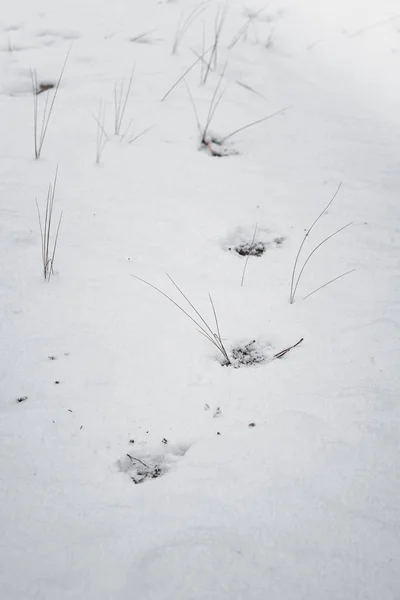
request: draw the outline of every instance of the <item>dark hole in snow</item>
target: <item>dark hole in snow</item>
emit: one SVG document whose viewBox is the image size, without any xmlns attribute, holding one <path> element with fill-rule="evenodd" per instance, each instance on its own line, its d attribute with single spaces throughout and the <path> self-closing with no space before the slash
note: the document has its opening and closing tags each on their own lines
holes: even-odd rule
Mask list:
<svg viewBox="0 0 400 600">
<path fill-rule="evenodd" d="M 245 242 L 235 247 L 234 246 L 234 251 L 241 256 L 253 256 L 260 257 L 265 253 L 267 245 L 263 242 L 259 241 L 257 242 Z"/>
</svg>

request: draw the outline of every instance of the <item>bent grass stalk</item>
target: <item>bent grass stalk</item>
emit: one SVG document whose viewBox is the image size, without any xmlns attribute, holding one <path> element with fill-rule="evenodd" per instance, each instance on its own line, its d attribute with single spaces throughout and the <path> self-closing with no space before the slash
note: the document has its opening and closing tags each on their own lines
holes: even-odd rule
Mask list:
<svg viewBox="0 0 400 600">
<path fill-rule="evenodd" d="M 301 243 L 298 251 L 295 260 L 292 272 L 290 291 L 289 300 L 290 304 L 294 303 L 296 292 L 306 266 L 311 258 L 318 249 L 329 240 L 348 227 L 352 224 L 351 222 L 343 226 L 321 241 L 309 254 L 305 260 L 297 276 L 297 268 L 301 253 L 305 243 L 311 232 L 315 226 L 325 213 L 334 201 L 338 194 L 342 185 L 341 181 L 334 194 L 324 209 L 318 216 L 306 232 Z M 320 287 L 311 293 L 315 293 L 320 289 L 331 283 L 337 279 L 337 278 Z M 344 276 L 346 273 L 341 276 Z"/>
<path fill-rule="evenodd" d="M 197 318 L 193 317 L 190 313 L 171 297 L 159 288 L 146 280 L 132 274 L 131 276 L 152 288 L 167 299 L 183 313 L 188 318 L 195 324 L 198 329 L 198 332 L 206 338 L 222 355 L 226 364 L 230 365 L 231 361 L 223 343 L 221 335 L 219 323 L 214 303 L 210 294 L 209 293 L 209 298 L 213 313 L 216 329 L 215 333 L 212 328 L 207 322 L 189 299 L 182 290 L 176 283 L 168 273 L 167 276 L 171 282 L 194 312 Z"/>
</svg>

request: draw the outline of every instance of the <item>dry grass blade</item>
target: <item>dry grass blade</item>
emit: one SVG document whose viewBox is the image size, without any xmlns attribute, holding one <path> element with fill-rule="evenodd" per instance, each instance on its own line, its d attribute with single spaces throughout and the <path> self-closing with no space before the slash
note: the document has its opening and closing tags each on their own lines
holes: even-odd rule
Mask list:
<svg viewBox="0 0 400 600">
<path fill-rule="evenodd" d="M 295 280 L 297 267 L 300 256 L 305 243 L 311 232 L 315 226 L 325 213 L 334 201 L 338 194 L 342 186 L 342 182 L 340 182 L 335 192 L 330 200 L 326 206 L 323 210 L 318 216 L 306 232 L 300 245 L 298 252 L 297 252 L 292 272 L 289 301 L 291 304 L 294 302 L 295 292 L 295 286 L 297 288 L 298 282 L 299 284 L 299 279 L 297 280 L 297 284 L 295 285 Z"/>
<path fill-rule="evenodd" d="M 215 333 L 193 304 L 176 283 L 167 273 L 167 276 L 200 320 L 195 318 L 184 308 L 170 296 L 153 284 L 133 274 L 131 276 L 152 288 L 167 299 L 175 306 L 188 318 L 195 324 L 199 332 L 209 340 L 219 351 L 227 362 L 227 364 L 232 364 L 222 342 L 219 329 L 219 325 L 217 325 L 217 334 Z M 212 300 L 211 302 L 214 312 L 215 310 Z M 215 319 L 216 317 L 216 313 L 214 313 Z"/>
<path fill-rule="evenodd" d="M 205 74 L 202 81 L 203 85 L 206 84 L 209 74 L 211 69 L 216 69 L 218 60 L 218 48 L 222 30 L 225 20 L 227 12 L 227 3 L 226 1 L 224 7 L 218 9 L 215 22 L 215 26 L 214 41 L 211 54 L 207 65 L 206 66 Z"/>
<path fill-rule="evenodd" d="M 264 100 L 266 100 L 268 99 L 259 92 L 249 85 L 244 82 L 240 81 L 241 80 L 236 80 L 235 83 L 246 90 L 251 92 L 260 97 Z"/>
<path fill-rule="evenodd" d="M 189 14 L 187 18 L 183 21 L 183 13 L 182 13 L 178 23 L 177 29 L 175 35 L 174 41 L 172 49 L 172 54 L 176 54 L 178 50 L 180 44 L 186 32 L 193 23 L 204 11 L 209 3 L 209 0 L 206 1 L 195 7 Z"/>
<path fill-rule="evenodd" d="M 203 54 L 198 57 L 197 58 L 191 65 L 175 82 L 168 90 L 161 99 L 160 102 L 164 102 L 166 99 L 170 94 L 188 74 L 198 63 L 199 61 L 203 60 L 205 55 L 211 50 L 212 46 L 210 46 Z"/>
<path fill-rule="evenodd" d="M 57 167 L 53 183 L 50 182 L 47 194 L 46 204 L 44 218 L 42 219 L 38 203 L 36 198 L 36 203 L 41 239 L 41 248 L 43 275 L 46 281 L 50 281 L 51 276 L 54 272 L 54 263 L 58 241 L 60 227 L 63 213 L 61 212 L 53 242 L 51 242 L 53 226 L 53 213 L 55 193 L 58 174 L 58 167 Z"/>
<path fill-rule="evenodd" d="M 206 136 L 208 131 L 209 126 L 210 126 L 216 111 L 225 93 L 226 89 L 221 92 L 219 96 L 218 95 L 219 90 L 222 84 L 223 78 L 224 78 L 228 63 L 227 60 L 223 69 L 213 93 L 209 107 L 209 110 L 203 135 L 203 141 Z"/>
<path fill-rule="evenodd" d="M 115 135 L 120 135 L 121 128 L 125 113 L 127 104 L 129 98 L 133 80 L 134 76 L 134 70 L 133 68 L 128 84 L 126 92 L 124 90 L 125 86 L 124 81 L 114 85 L 114 131 Z"/>
<path fill-rule="evenodd" d="M 167 276 L 175 287 L 192 309 L 199 318 L 204 325 L 206 329 L 209 333 L 206 332 L 202 326 L 201 329 L 205 334 L 208 339 L 213 342 L 223 355 L 229 364 L 230 362 L 228 355 L 224 347 L 220 333 L 218 321 L 216 314 L 215 308 L 210 293 L 209 296 L 210 302 L 212 307 L 217 328 L 217 335 L 205 320 L 200 313 L 193 304 L 176 283 L 168 273 Z"/>
<path fill-rule="evenodd" d="M 308 256 L 305 261 L 301 269 L 297 278 L 293 293 L 293 296 L 295 296 L 300 280 L 306 266 L 311 258 L 318 249 L 329 240 L 345 229 L 351 225 L 352 225 L 352 222 L 349 222 L 349 223 L 342 227 L 337 230 L 326 238 L 315 247 Z"/>
<path fill-rule="evenodd" d="M 40 158 L 43 146 L 47 133 L 50 120 L 63 76 L 70 52 L 69 50 L 64 61 L 58 80 L 55 86 L 46 90 L 46 101 L 42 116 L 40 129 L 38 123 L 39 119 L 38 94 L 39 89 L 36 70 L 30 70 L 32 87 L 33 101 L 33 114 L 34 136 L 34 152 L 35 160 Z M 54 89 L 54 90 L 52 99 L 49 106 L 49 89 Z"/>
<path fill-rule="evenodd" d="M 202 326 L 201 328 L 208 339 L 213 342 L 223 355 L 229 364 L 230 362 L 228 355 L 224 347 L 220 333 L 219 326 L 214 305 L 210 293 L 209 297 L 213 311 L 218 333 L 216 334 L 205 320 L 200 313 L 189 299 L 182 290 L 176 283 L 168 273 L 167 276 L 175 287 L 192 309 L 199 318 L 204 325 L 206 329 L 209 333 L 206 332 Z"/>
<path fill-rule="evenodd" d="M 255 13 L 249 16 L 245 24 L 242 26 L 234 37 L 229 47 L 230 50 L 238 43 L 249 27 L 259 15 L 260 14 L 266 9 L 263 8 L 261 9 Z"/>
<path fill-rule="evenodd" d="M 54 267 L 55 256 L 58 245 L 58 240 L 60 227 L 63 215 L 63 211 L 61 211 L 60 217 L 59 219 L 55 237 L 53 247 L 52 255 L 50 261 L 51 259 L 51 274 L 54 274 L 53 265 Z"/>
<path fill-rule="evenodd" d="M 133 143 L 141 137 L 146 133 L 152 129 L 153 129 L 154 126 L 150 126 L 138 134 L 129 139 L 128 143 L 131 144 Z"/>
<path fill-rule="evenodd" d="M 202 129 L 197 109 L 192 95 L 189 86 L 186 81 L 184 81 L 185 85 L 194 113 L 198 129 L 200 135 L 202 135 Z"/>
<path fill-rule="evenodd" d="M 155 29 L 151 29 L 135 36 L 129 39 L 129 41 L 133 43 L 137 42 L 142 43 L 143 41 L 147 41 L 147 36 L 155 32 L 157 30 Z"/>
<path fill-rule="evenodd" d="M 252 122 L 245 125 L 235 130 L 226 136 L 221 140 L 221 143 L 223 143 L 240 132 L 244 130 L 259 124 L 272 118 L 280 114 L 282 114 L 292 107 L 293 106 L 288 106 L 275 112 L 265 117 Z"/>
<path fill-rule="evenodd" d="M 212 308 L 216 327 L 217 331 L 217 334 L 214 333 L 214 336 L 218 343 L 218 345 L 228 364 L 230 364 L 230 360 L 226 350 L 222 341 L 221 331 L 220 330 L 219 323 L 216 311 L 215 306 L 210 293 L 209 294 L 209 298 Z"/>
<path fill-rule="evenodd" d="M 105 123 L 106 111 L 105 107 L 100 100 L 99 107 L 98 117 L 93 117 L 97 124 L 96 149 L 96 164 L 99 164 L 103 150 L 108 140 L 107 134 L 105 130 Z"/>
<path fill-rule="evenodd" d="M 242 288 L 244 284 L 244 280 L 248 262 L 249 260 L 250 252 L 246 257 L 245 264 L 243 270 L 241 282 L 241 286 Z M 255 239 L 258 227 L 258 223 L 256 223 L 252 240 L 250 247 L 250 250 L 253 249 L 255 241 Z"/>
<path fill-rule="evenodd" d="M 206 52 L 205 51 L 206 45 L 206 42 L 205 23 L 203 21 L 202 34 L 202 53 Z M 204 67 L 208 65 L 207 64 L 204 59 L 201 59 L 200 81 L 201 85 L 204 79 Z M 198 58 L 199 56 L 193 48 L 190 49 L 193 51 Z"/>
<path fill-rule="evenodd" d="M 320 286 L 305 296 L 304 296 L 303 300 L 304 300 L 308 298 L 322 289 L 326 287 L 332 283 L 338 280 L 355 271 L 355 269 L 352 269 L 330 280 L 326 283 Z"/>
<path fill-rule="evenodd" d="M 179 287 L 169 274 L 167 272 L 167 277 L 169 278 L 171 282 L 182 296 L 192 309 L 200 319 L 213 338 L 215 335 L 211 328 L 195 307 L 184 293 Z"/>
</svg>

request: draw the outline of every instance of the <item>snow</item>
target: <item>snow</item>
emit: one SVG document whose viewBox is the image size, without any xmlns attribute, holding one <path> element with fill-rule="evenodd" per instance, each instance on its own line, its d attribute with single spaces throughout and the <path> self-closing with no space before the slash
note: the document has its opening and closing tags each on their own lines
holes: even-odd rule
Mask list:
<svg viewBox="0 0 400 600">
<path fill-rule="evenodd" d="M 210 46 L 219 3 L 211 0 L 186 32 L 175 55 L 171 52 L 178 21 L 200 3 L 187 0 L 157 2 L 14 0 L 1 10 L 0 266 L 0 440 L 0 598 L 10 600 L 397 600 L 400 596 L 400 528 L 399 291 L 399 98 L 400 14 L 395 0 L 282 0 L 227 3 L 216 70 L 202 87 L 199 62 L 186 78 L 202 126 L 206 123 L 210 102 L 226 60 L 226 91 L 209 129 L 222 138 L 239 127 L 290 106 L 284 113 L 235 135 L 228 141 L 237 154 L 216 158 L 200 145 L 195 115 L 183 81 L 161 102 L 162 97 L 202 51 L 203 26 Z M 251 366 L 222 366 L 218 351 L 172 303 L 131 274 L 152 283 L 183 306 L 185 301 L 164 273 L 168 273 L 214 329 L 211 294 L 227 351 L 253 343 L 265 361 Z M 56 82 L 68 51 L 69 55 L 40 159 L 34 160 L 30 68 L 37 70 L 38 82 Z M 43 213 L 48 186 L 59 166 L 54 208 L 55 221 L 63 213 L 53 275 L 49 282 L 43 281 L 36 199 Z M 343 182 L 339 194 L 307 239 L 303 259 L 318 243 L 349 222 L 353 224 L 319 248 L 305 268 L 293 305 L 288 300 L 294 258 L 306 231 Z M 135 75 L 123 122 L 133 136 L 151 128 L 134 142 L 113 136 L 113 86 L 127 83 L 134 67 Z M 108 139 L 99 163 L 95 164 L 98 102 L 105 103 Z M 243 287 L 241 281 L 246 258 L 231 250 L 235 244 L 251 243 L 257 225 L 255 241 L 265 243 L 265 253 L 248 259 Z M 263 9 L 231 52 L 228 47 L 248 17 Z M 306 295 L 342 273 L 355 270 L 304 300 Z M 279 360 L 272 356 L 303 338 L 303 342 Z M 42 112 L 47 92 L 37 97 Z"/>
</svg>

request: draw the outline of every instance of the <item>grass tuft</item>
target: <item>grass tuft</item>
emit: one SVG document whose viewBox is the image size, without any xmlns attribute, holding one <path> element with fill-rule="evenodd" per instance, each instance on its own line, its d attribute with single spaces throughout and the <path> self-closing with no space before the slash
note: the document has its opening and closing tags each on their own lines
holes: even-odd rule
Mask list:
<svg viewBox="0 0 400 600">
<path fill-rule="evenodd" d="M 122 80 L 119 84 L 115 83 L 114 88 L 114 134 L 119 137 L 122 125 L 123 122 L 127 104 L 130 94 L 133 80 L 134 76 L 134 70 L 133 68 L 127 87 L 125 91 L 125 82 Z"/>
<path fill-rule="evenodd" d="M 191 314 L 170 296 L 153 284 L 133 274 L 131 276 L 149 286 L 167 299 L 175 306 L 191 321 L 196 325 L 198 332 L 206 338 L 223 356 L 224 364 L 228 365 L 232 364 L 223 342 L 216 310 L 211 296 L 209 293 L 209 299 L 212 309 L 216 330 L 215 332 L 207 321 L 203 317 L 190 300 L 172 278 L 168 273 L 167 276 L 171 282 L 178 291 L 195 315 Z"/>
<path fill-rule="evenodd" d="M 300 281 L 305 269 L 311 258 L 319 248 L 329 240 L 348 227 L 352 224 L 351 222 L 338 229 L 315 246 L 304 261 L 302 266 L 297 274 L 298 269 L 297 269 L 301 253 L 308 237 L 315 226 L 335 200 L 342 186 L 342 182 L 340 182 L 334 194 L 326 206 L 307 230 L 303 238 L 296 256 L 292 272 L 289 300 L 290 304 L 294 303 L 296 294 Z M 310 296 L 331 283 L 350 273 L 352 271 L 349 271 L 331 280 L 304 297 L 304 299 Z"/>
<path fill-rule="evenodd" d="M 70 51 L 68 51 L 61 70 L 59 77 L 55 86 L 49 87 L 46 89 L 42 89 L 38 84 L 37 72 L 35 68 L 30 70 L 31 78 L 33 101 L 33 125 L 34 147 L 34 156 L 36 161 L 40 158 L 48 129 L 51 116 L 53 112 L 54 106 L 66 66 Z M 46 99 L 41 121 L 39 118 L 39 106 L 38 97 L 41 92 L 46 92 Z M 50 93 L 50 89 L 54 89 L 53 95 L 51 101 L 49 101 Z"/>
<path fill-rule="evenodd" d="M 49 282 L 54 271 L 54 263 L 57 246 L 60 227 L 63 213 L 61 212 L 56 228 L 55 235 L 53 235 L 54 226 L 53 215 L 54 200 L 58 174 L 58 166 L 57 166 L 53 183 L 49 184 L 44 214 L 44 218 L 42 218 L 37 199 L 36 202 L 41 239 L 41 247 L 42 267 L 44 279 Z"/>
</svg>

